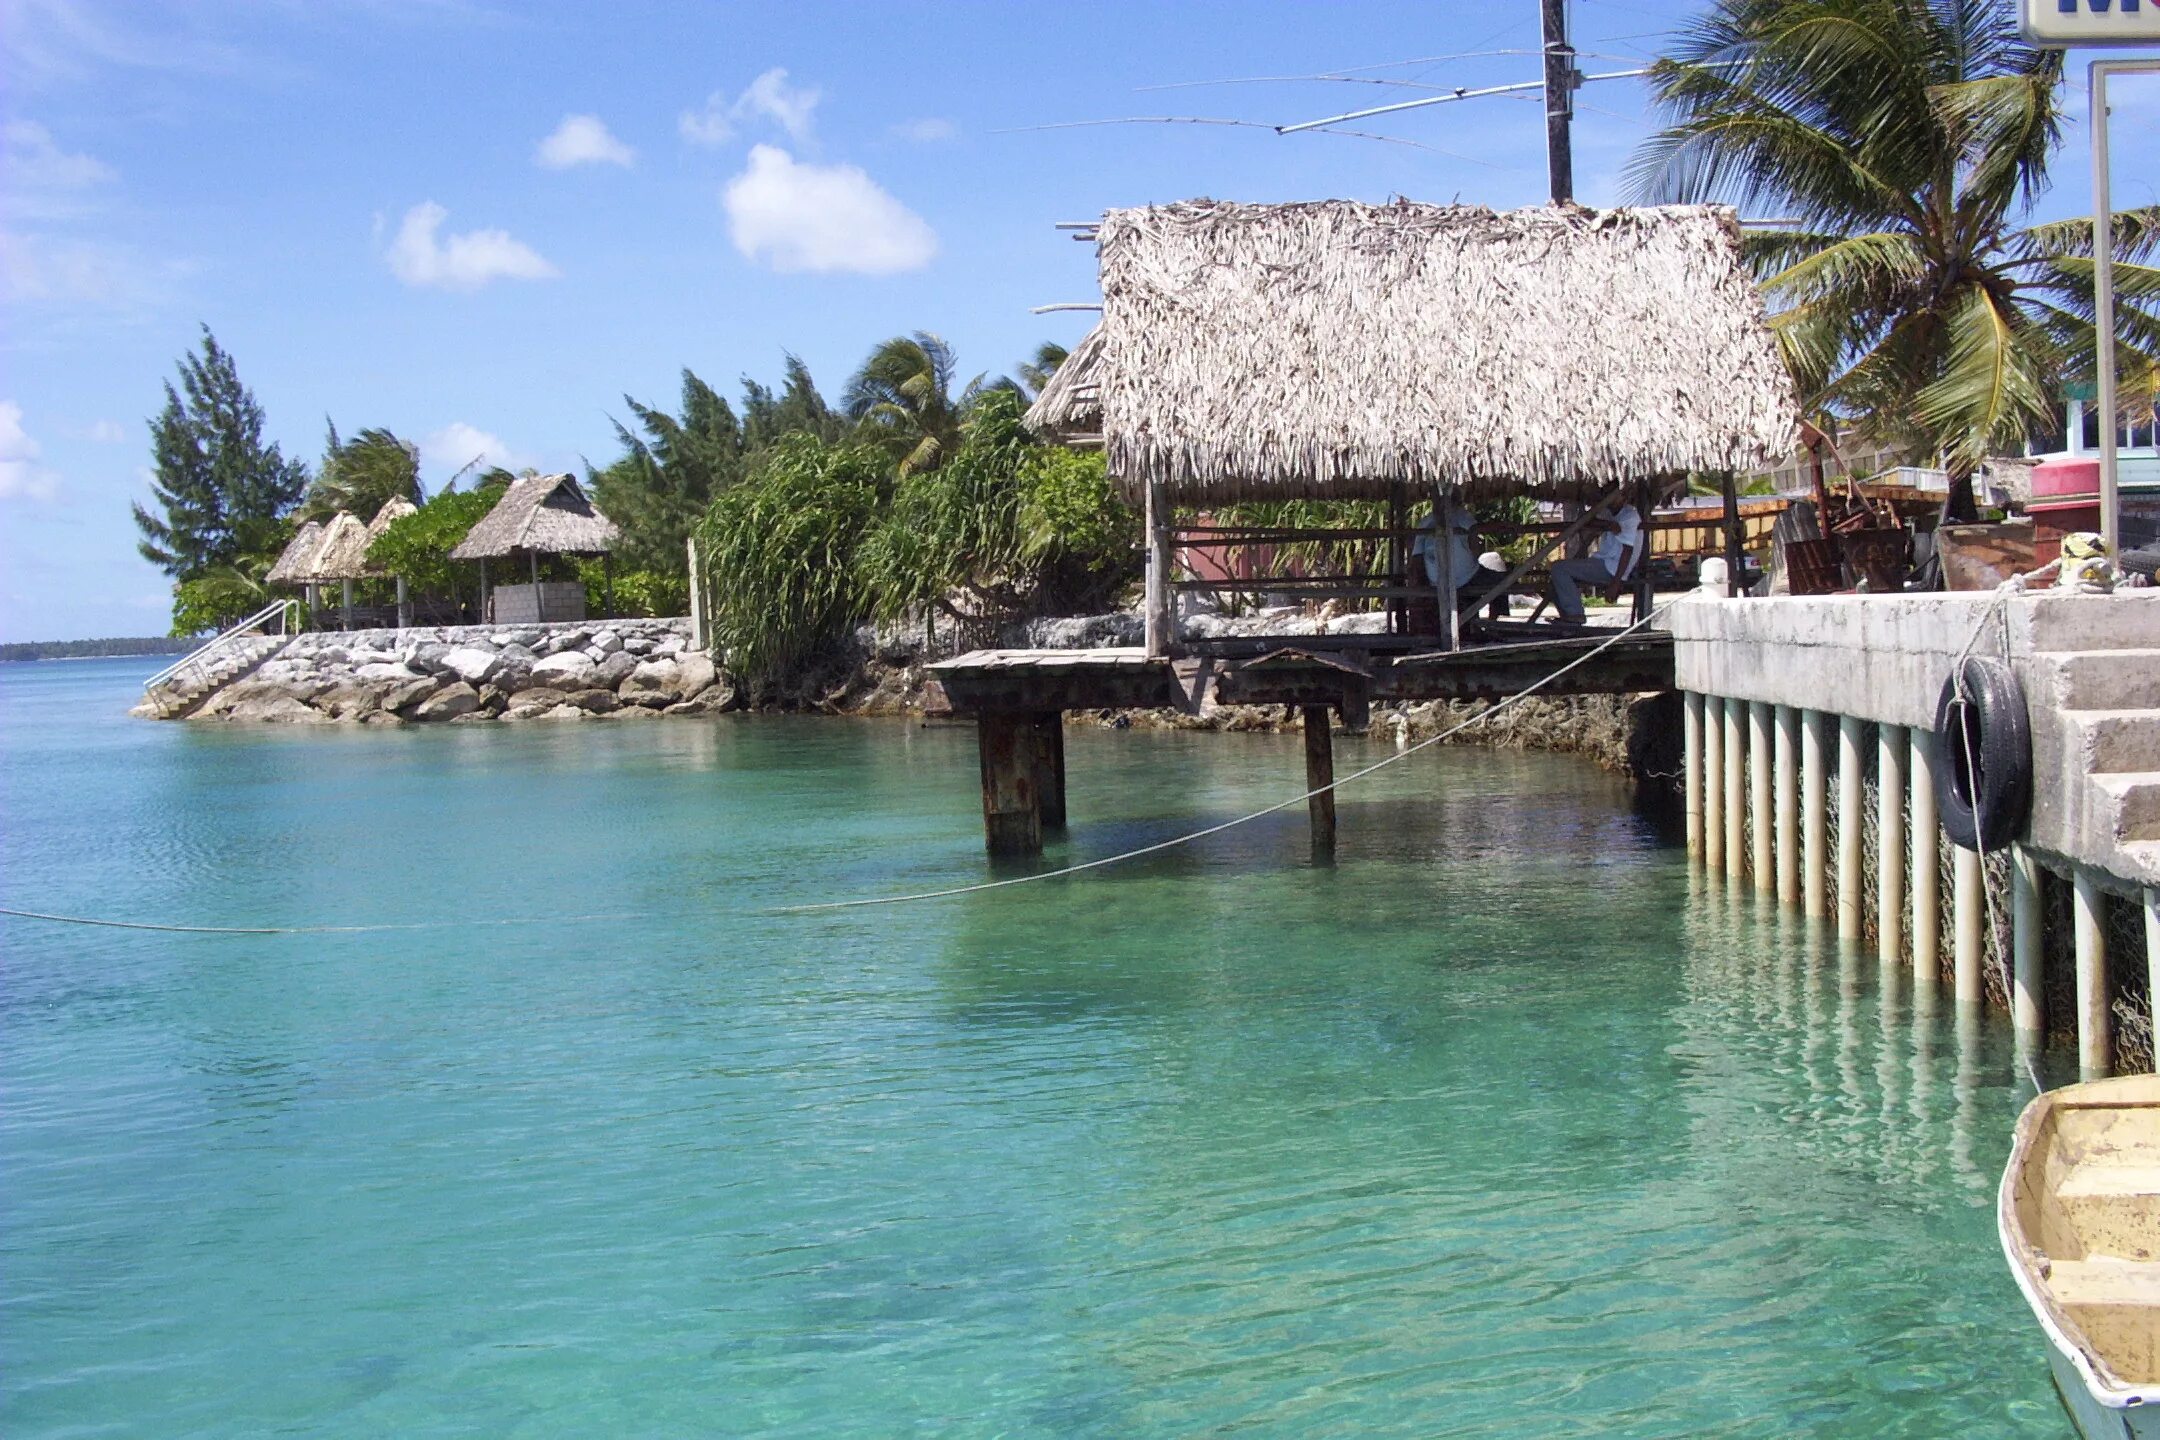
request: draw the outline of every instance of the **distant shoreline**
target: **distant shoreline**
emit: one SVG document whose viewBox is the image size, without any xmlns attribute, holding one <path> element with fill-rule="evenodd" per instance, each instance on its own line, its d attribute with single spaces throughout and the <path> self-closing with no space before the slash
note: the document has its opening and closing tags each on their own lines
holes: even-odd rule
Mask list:
<svg viewBox="0 0 2160 1440">
<path fill-rule="evenodd" d="M 203 643 L 198 638 L 138 637 L 106 637 L 86 640 L 0 643 L 0 664 L 61 659 L 150 658 L 185 654 Z"/>
</svg>

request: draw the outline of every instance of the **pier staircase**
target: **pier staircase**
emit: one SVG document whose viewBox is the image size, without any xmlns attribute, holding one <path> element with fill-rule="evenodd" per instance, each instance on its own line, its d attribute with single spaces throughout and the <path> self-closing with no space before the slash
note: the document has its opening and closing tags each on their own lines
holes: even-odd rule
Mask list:
<svg viewBox="0 0 2160 1440">
<path fill-rule="evenodd" d="M 2067 798 L 2081 806 L 2090 835 L 2112 837 L 2120 863 L 2109 867 L 2112 874 L 2149 885 L 2160 885 L 2160 638 L 2125 634 L 2121 639 L 2154 641 L 2136 648 L 2091 649 L 2035 656 L 2053 671 L 2066 767 L 2082 770 L 2082 795 Z M 2065 774 L 2064 783 L 2078 783 Z"/>
<path fill-rule="evenodd" d="M 223 687 L 247 675 L 288 646 L 297 630 L 296 601 L 279 600 L 234 626 L 144 682 L 144 700 L 134 713 L 160 719 L 183 718 Z"/>
</svg>

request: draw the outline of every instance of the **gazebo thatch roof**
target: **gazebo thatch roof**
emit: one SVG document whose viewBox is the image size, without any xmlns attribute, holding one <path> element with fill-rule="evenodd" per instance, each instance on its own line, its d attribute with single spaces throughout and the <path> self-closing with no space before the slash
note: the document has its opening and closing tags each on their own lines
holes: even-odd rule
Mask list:
<svg viewBox="0 0 2160 1440">
<path fill-rule="evenodd" d="M 489 513 L 474 526 L 465 539 L 451 553 L 452 560 L 479 560 L 505 557 L 515 553 L 597 555 L 609 552 L 619 536 L 615 525 L 594 508 L 573 475 L 564 473 L 546 476 L 527 476 L 515 480 Z"/>
<path fill-rule="evenodd" d="M 1755 469 L 1792 449 L 1798 421 L 1791 383 L 1741 255 L 1736 219 L 1722 207 L 1671 207 L 1598 212 L 1568 205 L 1499 212 L 1480 207 L 1331 201 L 1273 206 L 1197 201 L 1107 213 L 1098 231 L 1103 317 L 1030 408 L 1029 422 L 1044 433 L 1106 448 L 1111 472 L 1131 493 L 1160 480 L 1176 501 L 1203 502 L 1292 498 L 1382 498 L 1400 481 L 1479 499 L 1528 491 L 1550 498 L 1584 499 L 1620 482 L 1694 470 Z"/>
<path fill-rule="evenodd" d="M 402 497 L 393 497 L 382 506 L 367 526 L 370 543 L 381 536 L 391 523 L 418 512 L 418 507 L 411 501 Z"/>
<path fill-rule="evenodd" d="M 309 582 L 312 562 L 322 540 L 323 527 L 320 522 L 309 520 L 300 525 L 265 576 L 265 584 L 304 584 Z"/>
<path fill-rule="evenodd" d="M 340 512 L 324 525 L 319 543 L 305 573 L 298 578 L 307 581 L 336 581 L 365 579 L 377 573 L 368 567 L 366 556 L 372 537 L 366 524 L 348 512 Z"/>
</svg>

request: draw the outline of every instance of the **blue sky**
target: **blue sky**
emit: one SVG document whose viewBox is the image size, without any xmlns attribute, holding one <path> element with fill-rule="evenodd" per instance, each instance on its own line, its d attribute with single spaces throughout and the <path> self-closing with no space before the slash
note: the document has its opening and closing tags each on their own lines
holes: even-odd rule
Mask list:
<svg viewBox="0 0 2160 1440">
<path fill-rule="evenodd" d="M 1536 0 L 1436 3 L 486 5 L 458 0 L 275 0 L 160 7 L 63 0 L 0 0 L 0 124 L 0 640 L 162 632 L 165 579 L 135 555 L 128 503 L 146 492 L 147 429 L 175 360 L 208 322 L 266 408 L 271 438 L 313 463 L 329 416 L 346 432 L 380 424 L 420 443 L 430 490 L 473 457 L 555 469 L 611 459 L 622 394 L 672 405 L 684 365 L 731 394 L 742 374 L 771 379 L 792 349 L 832 396 L 878 338 L 923 327 L 952 341 L 966 370 L 1009 371 L 1043 339 L 1077 340 L 1087 315 L 1030 315 L 1033 304 L 1094 298 L 1092 251 L 1051 228 L 1117 206 L 1203 196 L 1259 201 L 1336 196 L 1526 205 L 1545 198 L 1540 108 L 1533 99 L 1481 99 L 1363 125 L 1414 144 L 1194 124 L 1019 128 L 1144 114 L 1290 122 L 1409 96 L 1402 88 L 1305 80 L 1153 90 L 1144 87 L 1377 66 L 1367 76 L 1469 87 L 1535 78 L 1534 48 Z M 1576 133 L 1578 197 L 1595 205 L 1621 199 L 1625 159 L 1649 126 L 1639 81 L 1586 87 Z M 1695 6 L 1672 0 L 1575 0 L 1575 34 L 1589 72 L 1638 65 Z M 2119 205 L 2155 200 L 2154 81 L 2126 81 L 2117 121 Z M 2057 168 L 2056 214 L 2089 203 L 2081 126 Z"/>
</svg>

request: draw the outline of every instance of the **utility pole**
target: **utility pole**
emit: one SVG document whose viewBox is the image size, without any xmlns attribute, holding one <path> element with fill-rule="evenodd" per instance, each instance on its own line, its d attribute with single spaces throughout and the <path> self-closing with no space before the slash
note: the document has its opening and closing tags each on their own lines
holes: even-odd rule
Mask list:
<svg viewBox="0 0 2160 1440">
<path fill-rule="evenodd" d="M 1566 36 L 1565 0 L 1541 0 L 1549 181 L 1552 201 L 1556 205 L 1573 201 L 1571 140 L 1572 96 L 1579 77 L 1574 64 L 1574 52 Z"/>
</svg>

